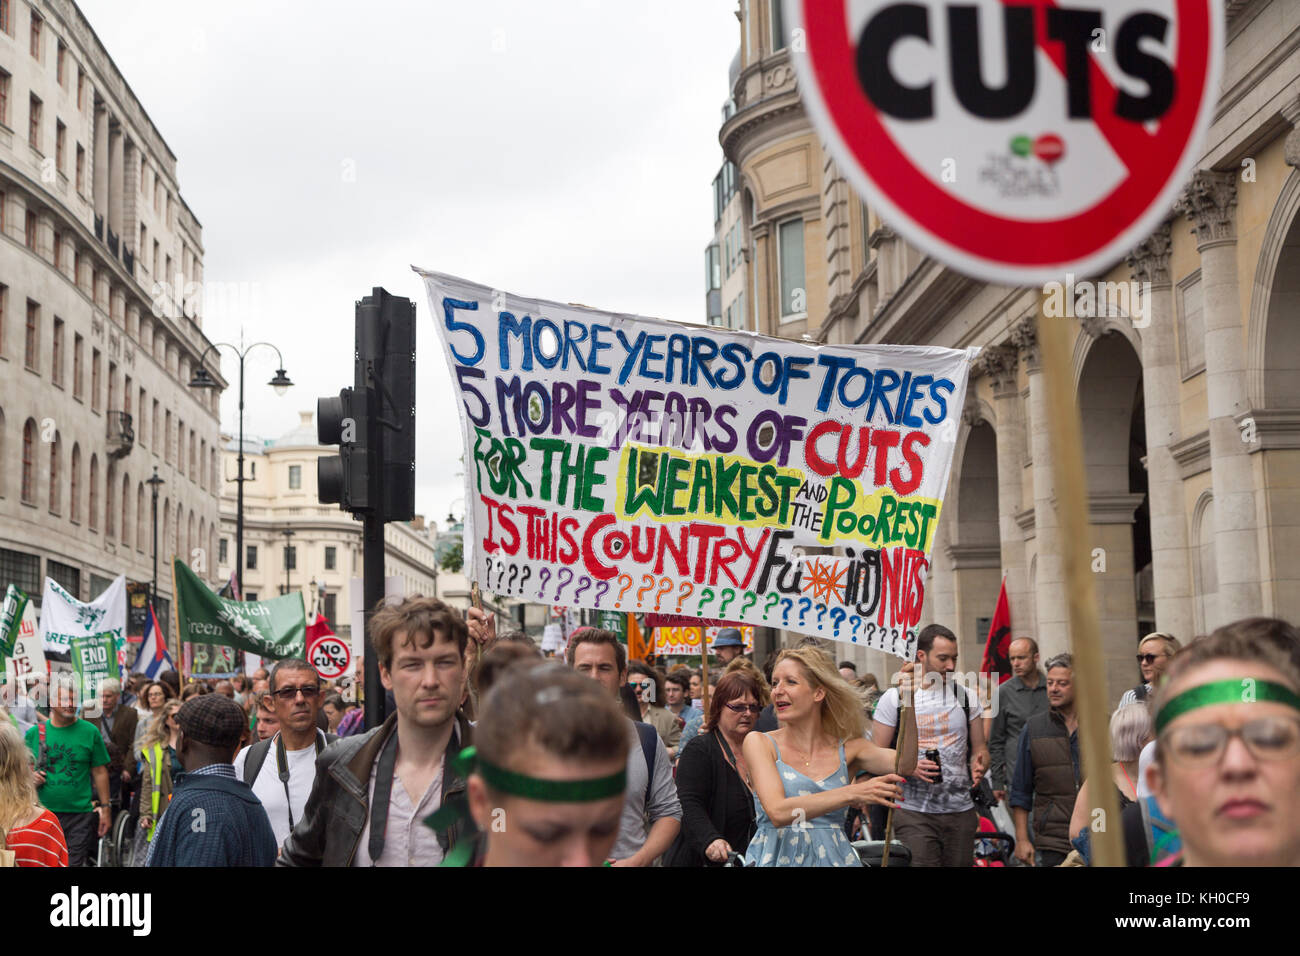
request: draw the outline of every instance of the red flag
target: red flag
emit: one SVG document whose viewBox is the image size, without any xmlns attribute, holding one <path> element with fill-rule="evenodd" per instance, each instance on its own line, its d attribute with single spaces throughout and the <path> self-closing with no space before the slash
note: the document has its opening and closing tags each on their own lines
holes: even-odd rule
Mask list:
<svg viewBox="0 0 1300 956">
<path fill-rule="evenodd" d="M 305 647 L 310 648 L 315 641 L 321 637 L 335 634 L 328 621 L 322 614 L 317 614 L 313 622 L 305 628 Z"/>
<path fill-rule="evenodd" d="M 999 683 L 1006 682 L 1012 675 L 1009 654 L 1009 645 L 1011 641 L 1011 626 L 1005 580 L 1004 576 L 994 616 L 992 619 L 980 668 L 982 674 L 999 674 Z"/>
</svg>

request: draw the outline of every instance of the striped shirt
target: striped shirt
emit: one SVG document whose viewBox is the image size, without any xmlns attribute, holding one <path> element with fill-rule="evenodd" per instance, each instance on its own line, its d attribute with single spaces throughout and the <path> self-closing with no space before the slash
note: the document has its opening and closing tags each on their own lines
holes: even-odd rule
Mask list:
<svg viewBox="0 0 1300 956">
<path fill-rule="evenodd" d="M 63 832 L 54 814 L 48 810 L 42 810 L 41 815 L 27 825 L 13 828 L 7 835 L 6 848 L 15 852 L 17 867 L 68 867 L 68 852 Z"/>
</svg>

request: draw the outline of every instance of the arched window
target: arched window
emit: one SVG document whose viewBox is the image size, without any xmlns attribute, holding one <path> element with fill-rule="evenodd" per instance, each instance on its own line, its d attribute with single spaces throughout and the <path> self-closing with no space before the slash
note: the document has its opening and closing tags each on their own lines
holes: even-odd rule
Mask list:
<svg viewBox="0 0 1300 956">
<path fill-rule="evenodd" d="M 114 493 L 116 488 L 116 463 L 110 459 L 106 467 L 104 524 L 105 542 L 111 540 L 115 537 L 116 529 Z"/>
<path fill-rule="evenodd" d="M 137 551 L 143 553 L 145 549 L 146 541 L 145 522 L 144 487 L 142 482 L 137 484 L 136 513 L 136 545 Z"/>
<path fill-rule="evenodd" d="M 210 577 L 215 577 L 215 554 L 207 551 L 207 536 L 206 519 L 201 518 L 199 522 L 199 528 L 197 542 L 196 546 L 206 552 L 204 564 L 205 566 L 205 574 Z"/>
<path fill-rule="evenodd" d="M 164 497 L 161 509 L 162 523 L 160 542 L 165 556 L 171 553 L 170 531 L 171 523 L 171 517 L 170 508 L 168 500 Z"/>
<path fill-rule="evenodd" d="M 121 516 L 120 520 L 121 538 L 121 543 L 124 548 L 130 548 L 130 534 L 131 526 L 129 522 L 129 502 L 130 482 L 129 475 L 124 475 L 122 480 L 121 497 Z"/>
<path fill-rule="evenodd" d="M 188 517 L 186 528 L 186 537 L 185 560 L 192 563 L 195 546 L 195 518 L 192 510 Z"/>
<path fill-rule="evenodd" d="M 27 503 L 35 505 L 35 456 L 36 424 L 34 419 L 28 419 L 24 426 L 23 435 L 21 485 L 21 500 Z"/>
<path fill-rule="evenodd" d="M 62 479 L 61 466 L 61 439 L 57 430 L 52 443 L 51 441 L 50 452 L 49 506 L 50 513 L 59 514 L 61 509 L 61 502 L 60 487 Z"/>
<path fill-rule="evenodd" d="M 173 554 L 188 562 L 188 552 L 183 552 L 185 527 L 184 520 L 184 513 L 182 504 L 178 502 L 176 510 L 175 527 L 174 526 L 175 538 L 172 548 Z"/>
<path fill-rule="evenodd" d="M 69 517 L 72 523 L 80 523 L 81 519 L 80 504 L 81 482 L 81 454 L 79 444 L 74 443 L 71 459 Z"/>
<path fill-rule="evenodd" d="M 88 515 L 88 525 L 91 531 L 98 531 L 98 512 L 99 500 L 98 496 L 99 468 L 97 455 L 92 454 L 89 471 L 89 492 Z"/>
</svg>

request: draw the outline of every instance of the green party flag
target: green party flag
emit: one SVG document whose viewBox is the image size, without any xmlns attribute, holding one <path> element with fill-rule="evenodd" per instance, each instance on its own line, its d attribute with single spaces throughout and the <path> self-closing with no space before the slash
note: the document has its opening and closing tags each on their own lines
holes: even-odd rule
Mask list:
<svg viewBox="0 0 1300 956">
<path fill-rule="evenodd" d="M 186 642 L 233 647 L 267 658 L 305 657 L 305 609 L 300 591 L 263 601 L 235 601 L 222 598 L 215 593 L 180 559 L 174 560 L 174 586 L 177 619 L 181 640 Z"/>
<path fill-rule="evenodd" d="M 7 586 L 3 606 L 0 610 L 0 663 L 5 658 L 12 656 L 15 643 L 19 634 L 25 608 L 29 599 L 24 591 L 11 584 Z"/>
</svg>

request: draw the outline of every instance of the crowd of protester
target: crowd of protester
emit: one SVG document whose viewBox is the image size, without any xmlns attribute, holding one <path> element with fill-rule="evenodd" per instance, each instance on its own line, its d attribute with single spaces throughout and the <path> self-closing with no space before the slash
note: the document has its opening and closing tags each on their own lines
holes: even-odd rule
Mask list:
<svg viewBox="0 0 1300 956">
<path fill-rule="evenodd" d="M 1136 647 L 1140 679 L 1110 716 L 1111 766 L 1103 782 L 1085 780 L 1079 747 L 1073 659 L 1061 653 L 1043 662 L 1032 637 L 1010 643 L 1010 677 L 983 696 L 956 682 L 957 637 L 941 624 L 920 631 L 916 657 L 886 683 L 830 656 L 815 637 L 775 652 L 759 667 L 746 656 L 739 630 L 722 629 L 707 674 L 682 662 L 628 660 L 626 645 L 610 630 L 578 628 L 555 658 L 478 609 L 463 615 L 433 598 L 411 598 L 375 612 L 368 636 L 387 698 L 387 720 L 366 730 L 363 711 L 302 659 L 283 659 L 247 675 L 183 682 L 175 671 L 101 683 L 97 708 L 82 707 L 68 685 L 50 687 L 47 707 L 21 702 L 0 715 L 0 858 L 24 867 L 92 864 L 115 816 L 128 813 L 134 832 L 132 865 L 287 866 L 861 866 L 891 833 L 902 861 L 916 867 L 989 865 L 975 850 L 990 830 L 1006 829 L 1006 865 L 1090 865 L 1098 793 L 1115 788 L 1127 865 L 1300 865 L 1300 635 L 1289 623 L 1263 618 L 1240 621 L 1188 642 L 1157 631 Z M 195 829 L 187 822 L 199 813 L 213 825 Z"/>
</svg>

